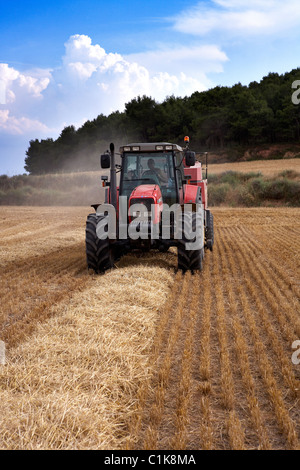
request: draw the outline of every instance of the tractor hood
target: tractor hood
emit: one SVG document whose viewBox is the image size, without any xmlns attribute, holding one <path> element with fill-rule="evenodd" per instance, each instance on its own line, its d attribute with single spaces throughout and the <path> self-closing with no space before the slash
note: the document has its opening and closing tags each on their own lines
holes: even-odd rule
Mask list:
<svg viewBox="0 0 300 470">
<path fill-rule="evenodd" d="M 160 203 L 162 198 L 161 191 L 159 186 L 155 184 L 145 184 L 143 185 L 137 186 L 132 192 L 130 197 L 130 201 L 131 199 L 150 198 L 154 199 L 154 203 Z"/>
<path fill-rule="evenodd" d="M 159 186 L 155 184 L 144 184 L 146 185 L 141 185 L 135 188 L 132 192 L 129 201 L 129 208 L 134 204 L 141 204 L 146 206 L 148 213 L 151 213 L 151 208 L 154 204 L 154 219 L 152 222 L 155 224 L 160 222 L 162 210 L 163 210 L 163 201 L 161 191 Z M 129 219 L 131 222 L 131 215 Z"/>
</svg>

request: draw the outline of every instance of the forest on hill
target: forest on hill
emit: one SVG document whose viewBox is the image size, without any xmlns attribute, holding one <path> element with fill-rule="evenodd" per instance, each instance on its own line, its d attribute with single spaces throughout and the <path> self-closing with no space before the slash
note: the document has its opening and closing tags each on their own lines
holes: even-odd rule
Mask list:
<svg viewBox="0 0 300 470">
<path fill-rule="evenodd" d="M 300 67 L 284 74 L 270 73 L 259 82 L 254 81 L 247 86 L 238 83 L 232 87 L 218 86 L 203 92 L 195 92 L 189 97 L 180 98 L 172 96 L 168 97 L 161 103 L 156 102 L 153 98 L 145 96 L 135 98 L 125 105 L 124 112 L 115 111 L 108 116 L 100 114 L 93 120 L 89 120 L 76 130 L 73 125 L 65 127 L 57 139 L 30 140 L 25 159 L 25 170 L 33 175 L 62 172 L 98 170 L 99 166 L 99 157 L 112 141 L 118 146 L 133 141 L 153 142 L 158 141 L 166 141 L 183 144 L 184 135 L 190 135 L 192 150 L 203 151 L 217 151 L 223 149 L 233 149 L 227 153 L 229 160 L 236 160 L 240 157 L 237 149 L 244 149 L 248 147 L 281 144 L 300 144 L 300 106 L 292 102 L 293 89 L 291 84 L 300 79 Z"/>
</svg>

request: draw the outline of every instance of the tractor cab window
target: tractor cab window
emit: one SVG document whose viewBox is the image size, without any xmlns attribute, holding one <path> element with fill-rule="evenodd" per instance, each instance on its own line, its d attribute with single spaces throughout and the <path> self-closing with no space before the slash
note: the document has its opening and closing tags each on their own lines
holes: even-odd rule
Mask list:
<svg viewBox="0 0 300 470">
<path fill-rule="evenodd" d="M 164 202 L 170 204 L 177 203 L 173 156 L 172 152 L 166 152 L 162 153 L 154 152 L 146 152 L 148 153 L 134 154 L 123 154 L 122 175 L 120 189 L 120 195 L 129 197 L 134 188 L 140 185 L 147 184 L 156 184 L 160 186 Z"/>
<path fill-rule="evenodd" d="M 184 156 L 182 152 L 177 152 L 175 156 L 176 168 L 178 184 L 179 189 L 182 189 L 183 186 L 184 172 L 183 160 Z"/>
</svg>

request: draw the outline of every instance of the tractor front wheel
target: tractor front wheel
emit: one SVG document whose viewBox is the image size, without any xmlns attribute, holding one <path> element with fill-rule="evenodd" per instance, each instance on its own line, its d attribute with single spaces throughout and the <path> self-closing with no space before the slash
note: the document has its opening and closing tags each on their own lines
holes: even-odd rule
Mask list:
<svg viewBox="0 0 300 470">
<path fill-rule="evenodd" d="M 98 224 L 106 224 L 105 217 L 103 216 L 97 216 L 97 214 L 91 214 L 87 216 L 86 227 L 86 255 L 88 268 L 94 270 L 95 274 L 103 273 L 107 270 L 113 268 L 114 264 L 114 259 L 112 247 L 111 247 L 109 238 L 103 239 L 99 239 L 97 235 L 97 228 Z"/>
<path fill-rule="evenodd" d="M 214 222 L 213 215 L 208 209 L 206 212 L 206 227 L 205 231 L 206 243 L 206 247 L 211 251 L 213 251 L 214 239 Z"/>
<path fill-rule="evenodd" d="M 191 270 L 193 272 L 202 270 L 204 255 L 204 249 L 203 230 L 204 232 L 203 218 L 199 213 L 193 212 L 186 213 L 183 213 L 180 221 L 178 245 L 178 268 L 184 272 Z M 193 244 L 195 247 L 189 247 L 188 244 Z"/>
</svg>

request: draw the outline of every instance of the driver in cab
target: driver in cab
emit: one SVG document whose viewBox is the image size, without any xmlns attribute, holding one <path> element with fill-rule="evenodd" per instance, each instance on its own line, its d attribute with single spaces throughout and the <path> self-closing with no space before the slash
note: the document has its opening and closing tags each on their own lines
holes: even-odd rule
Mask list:
<svg viewBox="0 0 300 470">
<path fill-rule="evenodd" d="M 166 183 L 168 182 L 168 178 L 167 177 L 160 168 L 156 168 L 154 159 L 150 158 L 147 163 L 149 170 L 147 170 L 143 173 L 143 177 L 148 176 L 146 177 L 156 176 L 158 180 L 159 183 Z"/>
</svg>

